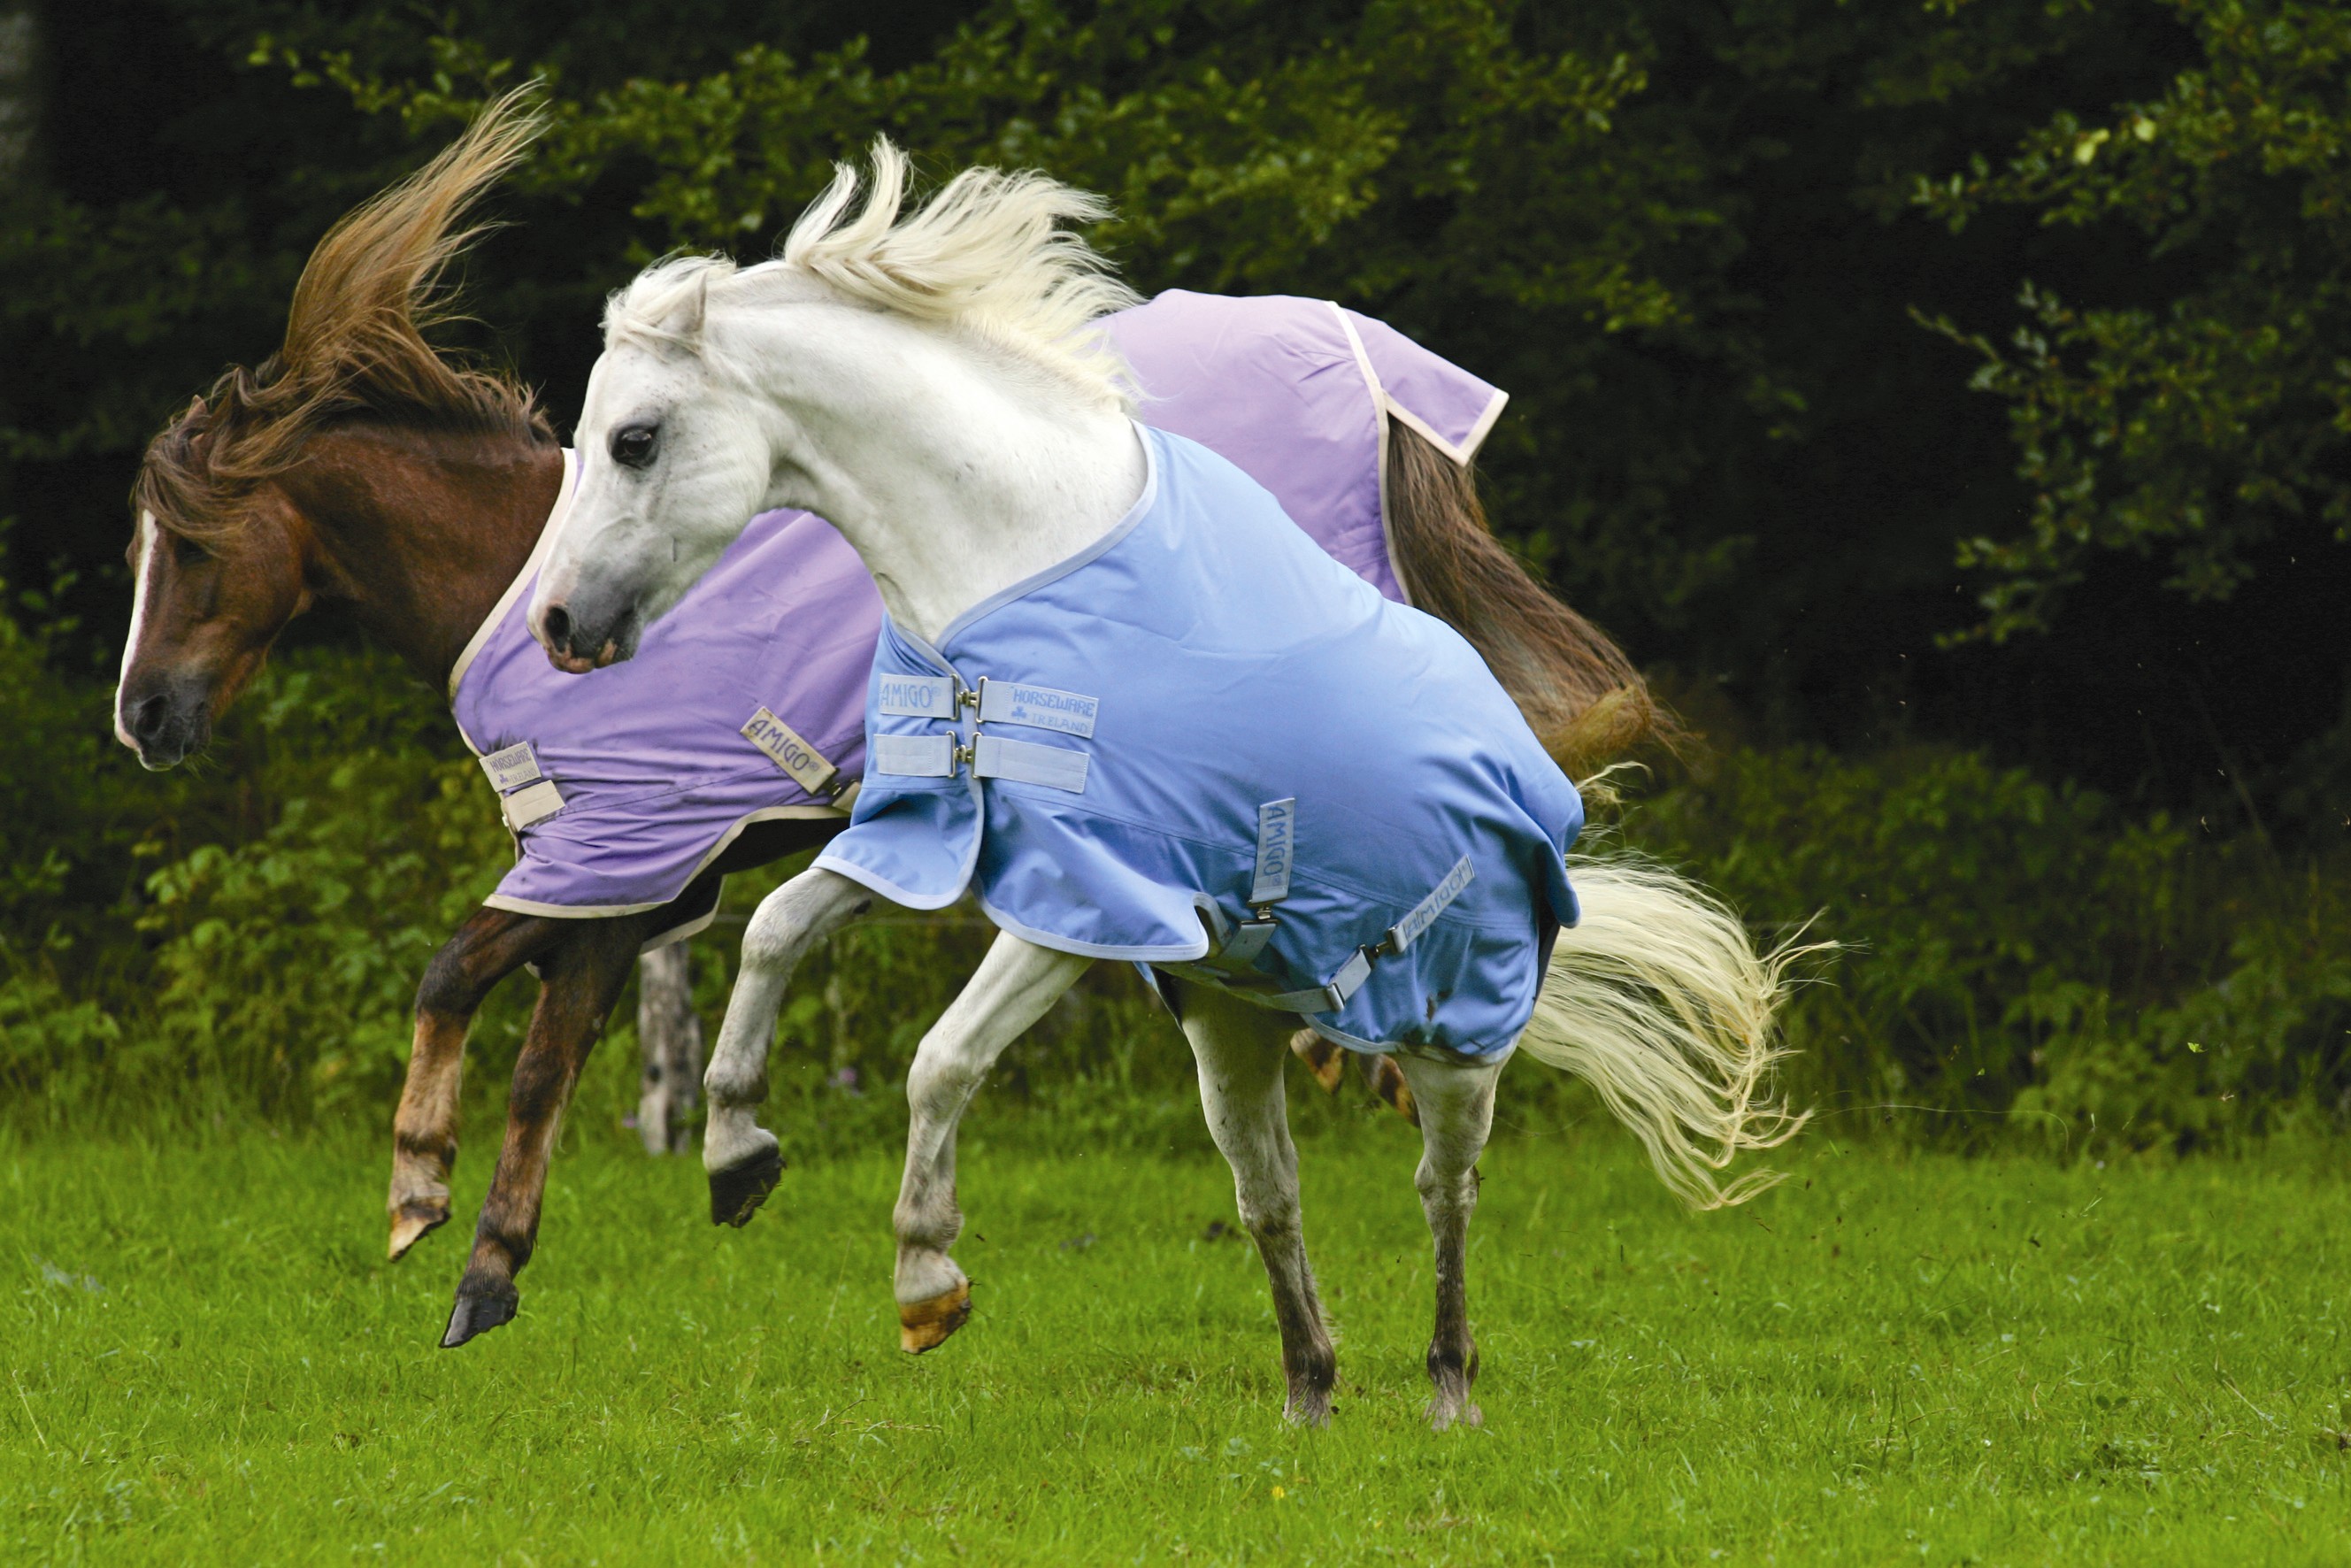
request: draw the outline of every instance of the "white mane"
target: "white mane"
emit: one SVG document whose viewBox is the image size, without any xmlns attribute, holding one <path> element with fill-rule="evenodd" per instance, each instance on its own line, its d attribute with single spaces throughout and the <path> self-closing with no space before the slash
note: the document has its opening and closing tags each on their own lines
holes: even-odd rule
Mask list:
<svg viewBox="0 0 2351 1568">
<path fill-rule="evenodd" d="M 963 329 L 1123 408 L 1133 404 L 1129 373 L 1104 334 L 1086 329 L 1099 318 L 1140 301 L 1084 238 L 1058 225 L 1102 221 L 1111 211 L 1102 199 L 1037 172 L 967 168 L 911 215 L 901 216 L 908 172 L 907 157 L 884 136 L 872 146 L 873 183 L 861 211 L 850 217 L 862 182 L 853 167 L 838 163 L 831 185 L 796 222 L 777 261 L 743 270 L 723 256 L 680 256 L 655 263 L 608 302 L 604 326 L 607 347 L 629 337 L 699 350 L 669 325 L 700 298 L 732 296 L 763 276 L 787 269 L 820 280 L 839 295 L 910 318 Z"/>
</svg>

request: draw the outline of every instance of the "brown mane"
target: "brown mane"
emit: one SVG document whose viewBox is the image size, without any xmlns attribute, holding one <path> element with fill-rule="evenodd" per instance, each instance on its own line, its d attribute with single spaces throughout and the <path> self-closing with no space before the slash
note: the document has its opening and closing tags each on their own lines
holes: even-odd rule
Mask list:
<svg viewBox="0 0 2351 1568">
<path fill-rule="evenodd" d="M 133 507 L 153 513 L 159 525 L 198 543 L 217 543 L 238 527 L 235 503 L 259 484 L 293 467 L 311 436 L 348 418 L 369 417 L 413 428 L 478 433 L 552 444 L 553 431 L 529 392 L 493 373 L 449 361 L 426 342 L 423 331 L 449 319 L 441 282 L 447 267 L 483 230 L 452 228 L 484 191 L 519 159 L 542 124 L 526 107 L 527 88 L 491 103 L 460 138 L 419 171 L 349 214 L 318 244 L 296 287 L 283 346 L 256 369 L 234 366 L 150 444 L 132 493 Z"/>
<path fill-rule="evenodd" d="M 1541 587 L 1489 530 L 1472 469 L 1456 463 L 1400 420 L 1390 424 L 1387 477 L 1395 549 L 1414 604 L 1452 625 L 1476 647 L 1544 745 L 1572 778 L 1583 779 L 1646 745 L 1675 747 L 1684 735 L 1672 715 L 1654 699 L 1642 674 L 1610 638 Z"/>
</svg>

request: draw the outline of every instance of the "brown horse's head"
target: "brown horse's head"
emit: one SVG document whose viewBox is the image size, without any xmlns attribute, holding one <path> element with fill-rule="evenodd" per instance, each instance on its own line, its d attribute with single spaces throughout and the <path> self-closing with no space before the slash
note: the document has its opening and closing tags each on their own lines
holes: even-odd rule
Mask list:
<svg viewBox="0 0 2351 1568">
<path fill-rule="evenodd" d="M 194 518 L 187 512 L 191 482 L 206 473 L 204 455 L 213 435 L 207 404 L 201 399 L 152 443 L 134 495 L 136 520 L 129 554 L 136 591 L 115 707 L 115 733 L 151 770 L 172 767 L 207 744 L 213 724 L 257 669 L 284 626 L 309 605 L 307 521 L 277 486 L 262 484 Z"/>
<path fill-rule="evenodd" d="M 528 392 L 496 376 L 448 362 L 427 343 L 423 330 L 436 319 L 441 274 L 478 231 L 458 231 L 456 222 L 484 190 L 519 158 L 540 126 L 524 89 L 490 104 L 463 136 L 415 174 L 354 210 L 320 240 L 296 287 L 283 348 L 256 370 L 233 368 L 150 444 L 133 491 L 134 534 L 129 553 L 137 591 L 116 706 L 116 736 L 151 768 L 169 768 L 207 743 L 212 725 L 259 667 L 278 633 L 319 595 L 334 591 L 314 528 L 286 489 L 314 436 L 368 420 L 405 428 L 551 439 Z"/>
</svg>

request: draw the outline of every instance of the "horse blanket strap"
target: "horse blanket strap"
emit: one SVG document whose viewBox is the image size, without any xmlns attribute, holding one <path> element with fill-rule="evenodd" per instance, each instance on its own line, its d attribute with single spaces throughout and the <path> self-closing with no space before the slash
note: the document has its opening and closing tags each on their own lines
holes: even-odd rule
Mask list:
<svg viewBox="0 0 2351 1568">
<path fill-rule="evenodd" d="M 871 770 L 877 776 L 909 778 L 956 778 L 959 766 L 968 763 L 976 779 L 1000 778 L 1082 794 L 1091 761 L 1084 754 L 982 734 L 967 747 L 958 747 L 953 736 L 877 736 L 869 752 Z"/>
<path fill-rule="evenodd" d="M 941 908 L 971 889 L 999 927 L 1058 950 L 1159 966 L 1258 1003 L 1301 1013 L 1319 1032 L 1360 1050 L 1423 1046 L 1471 1055 L 1507 1051 L 1531 1013 L 1552 936 L 1576 915 L 1562 855 L 1582 825 L 1582 803 L 1473 648 L 1442 622 L 1389 601 L 1287 523 L 1275 499 L 1231 464 L 1184 437 L 1144 428 L 1149 478 L 1130 516 L 1080 554 L 980 603 L 928 642 L 884 617 L 868 689 L 869 768 L 850 825 L 815 862 L 913 908 Z"/>
<path fill-rule="evenodd" d="M 1405 917 L 1388 929 L 1377 946 L 1357 948 L 1326 984 L 1300 990 L 1260 995 L 1251 988 L 1242 967 L 1255 964 L 1276 928 L 1277 921 L 1268 905 L 1287 896 L 1287 841 L 1282 833 L 1277 857 L 1282 865 L 1280 891 L 1260 898 L 1269 886 L 1268 818 L 1277 830 L 1295 817 L 1295 800 L 1261 805 L 1259 853 L 1250 902 L 1258 906 L 1257 918 L 1236 926 L 1214 948 L 1212 958 L 1197 967 L 1214 970 L 1220 984 L 1270 1008 L 1311 1015 L 1341 1010 L 1384 956 L 1402 953 L 1453 903 L 1474 877 L 1474 866 L 1465 855 Z"/>
<path fill-rule="evenodd" d="M 448 686 L 459 727 L 477 753 L 503 754 L 528 744 L 538 779 L 496 787 L 518 858 L 490 904 L 559 917 L 632 913 L 669 904 L 748 821 L 780 816 L 837 817 L 866 768 L 863 727 L 882 609 L 869 576 L 829 525 L 802 512 L 766 513 L 645 639 L 636 658 L 580 677 L 552 670 L 524 624 L 528 592 L 570 503 L 580 467 L 568 454 L 562 486 L 535 551 L 460 657 Z M 1465 462 L 1501 406 L 1502 393 L 1380 324 L 1321 299 L 1224 298 L 1173 291 L 1104 323 L 1138 380 L 1149 421 L 1203 441 L 1272 491 L 1290 520 L 1385 596 L 1402 598 L 1381 491 L 1383 444 L 1391 419 L 1412 423 Z M 1042 749 L 1093 739 L 1101 686 L 1083 671 L 1005 670 L 1008 678 L 964 686 L 928 665 L 910 669 L 903 699 L 934 704 L 899 716 L 949 718 L 958 695 L 983 706 L 960 710 L 1003 737 L 952 768 L 928 749 L 935 779 L 977 778 L 1071 795 L 1098 789 L 1079 763 L 1012 748 L 1016 739 Z M 683 911 L 671 936 L 694 924 Z"/>
<path fill-rule="evenodd" d="M 829 800 L 838 796 L 847 782 L 836 767 L 799 734 L 763 706 L 743 726 L 740 733 L 812 797 Z"/>
<path fill-rule="evenodd" d="M 500 793 L 502 814 L 510 830 L 517 832 L 561 810 L 565 801 L 557 785 L 542 774 L 529 742 L 522 742 L 478 759 L 492 786 Z"/>
</svg>

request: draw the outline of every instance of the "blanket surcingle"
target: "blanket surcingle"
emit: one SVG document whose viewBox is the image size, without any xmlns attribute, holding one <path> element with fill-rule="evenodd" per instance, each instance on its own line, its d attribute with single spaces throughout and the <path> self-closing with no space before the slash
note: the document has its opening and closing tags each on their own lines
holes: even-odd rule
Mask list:
<svg viewBox="0 0 2351 1568">
<path fill-rule="evenodd" d="M 867 698 L 868 768 L 851 825 L 815 862 L 913 908 L 941 908 L 972 888 L 996 925 L 1055 950 L 1164 966 L 1298 1015 L 1343 1046 L 1487 1055 L 1509 1050 L 1530 1017 L 1557 925 L 1577 918 L 1562 858 L 1583 821 L 1581 800 L 1472 647 L 1442 622 L 1387 600 L 1290 523 L 1274 497 L 1224 458 L 1181 436 L 1139 426 L 1151 464 L 1144 492 L 1124 521 L 1082 552 L 972 607 L 929 643 L 884 617 Z"/>
<path fill-rule="evenodd" d="M 803 511 L 764 513 L 671 612 L 646 632 L 635 658 L 580 676 L 553 670 L 525 624 L 529 591 L 569 504 L 579 468 L 573 459 L 537 551 L 477 632 L 450 677 L 451 701 L 463 735 L 482 759 L 517 841 L 517 863 L 487 901 L 494 906 L 562 917 L 632 913 L 671 905 L 748 822 L 781 817 L 842 818 L 865 771 L 863 714 L 883 608 L 862 563 L 829 524 Z M 1193 438 L 1236 463 L 1332 557 L 1391 600 L 1407 596 L 1387 538 L 1382 461 L 1390 420 L 1402 421 L 1466 464 L 1505 402 L 1504 394 L 1377 322 L 1324 301 L 1277 297 L 1236 298 L 1172 291 L 1103 323 L 1134 373 L 1145 423 Z M 668 911 L 656 944 L 697 931 L 716 911 L 716 887 Z"/>
</svg>

